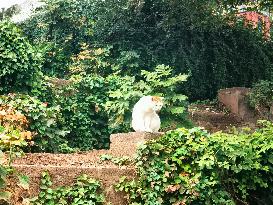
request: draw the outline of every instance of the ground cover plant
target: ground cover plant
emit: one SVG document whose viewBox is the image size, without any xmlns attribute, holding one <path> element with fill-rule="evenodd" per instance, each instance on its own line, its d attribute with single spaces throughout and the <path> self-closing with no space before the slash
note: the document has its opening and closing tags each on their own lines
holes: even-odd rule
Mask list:
<svg viewBox="0 0 273 205">
<path fill-rule="evenodd" d="M 159 139 L 148 142 L 139 149 L 136 160 L 137 170 L 139 176 L 138 180 L 128 181 L 123 177 L 117 186 L 117 190 L 128 192 L 130 204 L 271 204 L 273 201 L 272 194 L 273 190 L 272 181 L 273 164 L 272 157 L 273 141 L 272 137 L 273 131 L 273 123 L 261 120 L 259 129 L 253 132 L 247 129 L 241 131 L 235 130 L 229 133 L 218 132 L 213 134 L 210 134 L 199 128 L 188 129 L 182 128 L 168 132 Z"/>
<path fill-rule="evenodd" d="M 101 186 L 100 182 L 91 178 L 86 175 L 82 175 L 77 178 L 72 186 L 66 186 L 58 187 L 54 189 L 51 188 L 52 184 L 50 176 L 48 172 L 44 171 L 42 175 L 40 188 L 41 190 L 38 196 L 29 200 L 30 203 L 34 205 L 42 205 L 46 204 L 51 205 L 57 205 L 61 204 L 66 205 L 70 204 L 77 205 L 89 204 L 96 205 L 104 204 L 105 200 L 104 194 L 102 193 Z"/>
</svg>

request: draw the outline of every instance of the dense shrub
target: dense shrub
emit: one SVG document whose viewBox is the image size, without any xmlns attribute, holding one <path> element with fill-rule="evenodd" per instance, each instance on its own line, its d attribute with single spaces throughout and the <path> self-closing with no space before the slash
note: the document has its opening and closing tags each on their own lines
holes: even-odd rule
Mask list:
<svg viewBox="0 0 273 205">
<path fill-rule="evenodd" d="M 137 52 L 141 60 L 145 62 L 144 68 L 154 67 L 150 64 L 164 64 L 172 66 L 177 73 L 190 73 L 191 75 L 186 83 L 180 89 L 186 91 L 186 95 L 193 99 L 202 99 L 211 98 L 215 96 L 218 89 L 227 87 L 238 86 L 248 86 L 260 79 L 264 79 L 271 76 L 272 63 L 271 50 L 272 46 L 270 42 L 265 42 L 262 36 L 251 30 L 247 29 L 240 24 L 234 23 L 230 26 L 230 19 L 223 19 L 222 16 L 215 14 L 216 8 L 207 1 L 166 1 L 160 0 L 154 1 L 150 0 L 140 1 L 116 1 L 105 1 L 97 5 L 98 9 L 104 9 L 106 13 L 98 13 L 96 18 L 100 19 L 94 25 L 94 36 L 98 42 L 103 43 L 111 44 L 116 52 L 123 50 L 132 50 Z M 135 69 L 133 73 L 138 73 Z"/>
<path fill-rule="evenodd" d="M 102 108 L 102 104 L 106 102 L 106 98 L 108 89 L 104 82 L 104 78 L 97 76 L 87 76 L 84 78 L 80 77 L 71 81 L 61 80 L 49 80 L 47 83 L 47 87 L 44 87 L 44 93 L 39 97 L 44 99 L 43 103 L 36 97 L 32 97 L 28 95 L 20 94 L 12 94 L 0 96 L 0 104 L 11 106 L 25 115 L 29 122 L 29 128 L 34 134 L 34 144 L 31 148 L 31 151 L 64 152 L 70 152 L 76 149 L 84 150 L 109 148 L 109 137 L 110 133 L 108 129 L 108 118 L 105 111 Z"/>
<path fill-rule="evenodd" d="M 30 20 L 23 25 L 27 34 L 36 42 L 46 42 L 50 45 L 57 45 L 48 55 L 48 68 L 56 67 L 56 72 L 60 69 L 67 69 L 71 61 L 69 57 L 80 52 L 81 43 L 85 43 L 89 46 L 110 47 L 109 57 L 120 63 L 128 75 L 139 76 L 142 69 L 148 70 L 159 64 L 170 65 L 176 73 L 190 73 L 191 75 L 185 85 L 179 87 L 181 93 L 185 93 L 191 100 L 213 98 L 216 94 L 218 89 L 235 86 L 249 86 L 260 79 L 271 78 L 272 72 L 271 41 L 265 42 L 261 35 L 256 32 L 246 28 L 240 22 L 236 23 L 232 16 L 226 15 L 216 15 L 221 13 L 220 9 L 214 1 L 196 1 L 188 0 L 184 1 L 146 0 L 134 1 L 128 0 L 116 1 L 118 0 L 96 1 L 85 0 L 81 1 L 50 1 Z M 65 55 L 68 60 L 65 66 L 57 68 L 56 64 L 62 60 Z"/>
<path fill-rule="evenodd" d="M 273 142 L 273 127 L 272 123 L 266 122 L 261 122 L 262 126 L 261 128 L 252 133 L 247 130 L 228 133 L 219 132 L 211 135 L 205 131 L 198 128 L 194 128 L 189 130 L 182 128 L 169 132 L 159 139 L 148 142 L 139 149 L 136 163 L 139 176 L 138 181 L 131 181 L 127 182 L 123 177 L 121 183 L 116 187 L 120 190 L 124 190 L 129 193 L 131 204 L 272 204 L 273 180 L 272 158 Z"/>
<path fill-rule="evenodd" d="M 92 26 L 95 20 L 89 16 L 93 6 L 92 1 L 64 0 L 46 0 L 44 6 L 40 9 L 38 9 L 38 15 L 24 22 L 21 27 L 33 42 L 39 46 L 43 52 L 45 59 L 43 66 L 43 72 L 52 76 L 63 77 L 68 72 L 68 67 L 72 61 L 71 57 L 74 55 L 79 53 L 83 42 L 91 42 L 93 33 Z"/>
<path fill-rule="evenodd" d="M 69 132 L 65 138 L 68 142 L 69 147 L 78 148 L 82 150 L 101 149 L 109 148 L 109 138 L 110 132 L 108 128 L 108 117 L 104 109 L 102 109 L 102 104 L 107 101 L 107 95 L 108 87 L 107 87 L 103 77 L 92 75 L 88 75 L 84 77 L 80 76 L 74 76 L 70 80 L 50 79 L 48 81 L 48 88 L 50 91 L 46 97 L 51 106 L 59 106 L 63 117 L 63 122 L 61 122 L 62 126 L 66 127 Z"/>
<path fill-rule="evenodd" d="M 104 77 L 96 74 L 91 74 L 90 69 L 94 68 L 91 63 L 90 67 L 85 65 L 80 69 L 73 72 L 78 74 L 73 75 L 67 80 L 55 78 L 47 78 L 45 82 L 46 88 L 42 97 L 49 107 L 54 107 L 59 106 L 63 119 L 60 123 L 60 127 L 65 128 L 69 133 L 63 138 L 67 140 L 70 147 L 77 148 L 84 150 L 95 149 L 109 148 L 109 134 L 115 132 L 125 132 L 130 130 L 132 108 L 142 95 L 159 95 L 165 97 L 165 105 L 161 115 L 163 123 L 162 128 L 168 127 L 170 123 L 176 120 L 181 124 L 185 122 L 185 109 L 187 105 L 186 101 L 187 97 L 176 92 L 176 85 L 185 82 L 188 76 L 182 74 L 172 77 L 172 70 L 169 66 L 159 65 L 152 72 L 145 71 L 141 72 L 144 80 L 137 80 L 133 77 L 120 75 L 121 70 L 117 70 L 115 75 L 114 73 Z M 101 69 L 97 68 L 98 74 Z M 81 64 L 77 64 L 79 69 Z"/>
<path fill-rule="evenodd" d="M 165 97 L 165 105 L 161 115 L 163 123 L 163 128 L 169 126 L 169 123 L 176 120 L 182 123 L 185 121 L 186 96 L 177 93 L 175 89 L 176 85 L 187 80 L 187 75 L 178 75 L 171 78 L 171 67 L 160 65 L 150 72 L 144 70 L 142 74 L 145 80 L 137 81 L 134 77 L 126 76 L 120 76 L 119 74 L 109 75 L 106 77 L 88 74 L 83 77 L 82 75 L 75 75 L 71 76 L 70 80 L 66 80 L 51 79 L 48 85 L 50 91 L 46 97 L 48 102 L 52 102 L 52 105 L 59 105 L 64 119 L 64 127 L 67 127 L 70 132 L 66 138 L 69 142 L 70 146 L 83 149 L 102 148 L 109 148 L 109 134 L 113 132 L 125 132 L 130 130 L 132 108 L 142 95 L 159 95 Z"/>
<path fill-rule="evenodd" d="M 4 21 L 0 23 L 0 80 L 0 93 L 6 93 L 12 91 L 30 91 L 38 86 L 39 79 L 41 74 L 40 69 L 41 59 L 38 52 L 30 44 L 27 39 L 23 36 L 21 31 L 14 24 Z"/>
<path fill-rule="evenodd" d="M 254 109 L 256 113 L 260 118 L 269 120 L 273 120 L 273 82 L 271 81 L 262 80 L 254 84 L 249 93 L 247 97 L 249 103 L 252 108 L 254 108 Z"/>
<path fill-rule="evenodd" d="M 263 107 L 270 108 L 273 104 L 273 82 L 271 81 L 267 81 L 263 80 L 254 84 L 248 96 L 249 101 L 251 106 L 255 108 Z"/>
<path fill-rule="evenodd" d="M 38 98 L 20 94 L 12 94 L 1 96 L 0 100 L 1 104 L 9 105 L 20 111 L 27 117 L 31 131 L 35 134 L 34 140 L 35 144 L 31 150 L 36 151 L 61 152 L 70 152 L 74 149 L 84 150 L 109 148 L 109 134 L 115 132 L 124 132 L 130 130 L 132 108 L 141 96 L 146 95 L 155 95 L 164 96 L 165 100 L 165 105 L 161 114 L 163 130 L 173 122 L 172 127 L 185 122 L 185 110 L 187 97 L 176 92 L 176 85 L 182 83 L 188 79 L 186 75 L 177 75 L 172 78 L 172 69 L 168 66 L 161 65 L 156 67 L 154 71 L 142 71 L 143 80 L 137 80 L 133 77 L 119 75 L 120 70 L 116 70 L 116 74 L 106 76 L 106 77 L 94 74 L 89 74 L 88 69 L 92 69 L 92 66 L 84 68 L 78 75 L 72 75 L 69 80 L 53 78 L 46 78 L 42 92 L 40 96 L 41 102 Z"/>
<path fill-rule="evenodd" d="M 47 107 L 47 102 L 42 102 L 35 97 L 32 97 L 28 95 L 20 94 L 10 94 L 8 95 L 4 95 L 0 96 L 0 104 L 4 105 L 8 105 L 20 112 L 27 118 L 29 125 L 29 129 L 34 135 L 34 140 L 35 144 L 31 147 L 32 151 L 44 151 L 57 152 L 61 151 L 60 145 L 66 143 L 63 137 L 68 133 L 63 127 L 60 127 L 61 121 L 63 120 L 60 111 L 60 107 L 58 106 Z"/>
</svg>

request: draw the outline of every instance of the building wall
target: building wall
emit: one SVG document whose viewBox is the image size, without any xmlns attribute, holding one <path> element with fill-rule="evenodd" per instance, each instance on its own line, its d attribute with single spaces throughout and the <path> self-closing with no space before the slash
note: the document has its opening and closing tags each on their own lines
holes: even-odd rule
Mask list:
<svg viewBox="0 0 273 205">
<path fill-rule="evenodd" d="M 261 27 L 261 31 L 266 38 L 270 38 L 270 27 L 271 25 L 269 17 L 263 14 L 257 13 L 259 12 L 251 11 L 244 11 L 246 12 L 242 12 L 238 14 L 237 15 L 237 16 L 245 18 L 245 26 L 252 25 L 252 27 L 256 29 L 257 28 L 259 29 L 260 25 Z"/>
</svg>

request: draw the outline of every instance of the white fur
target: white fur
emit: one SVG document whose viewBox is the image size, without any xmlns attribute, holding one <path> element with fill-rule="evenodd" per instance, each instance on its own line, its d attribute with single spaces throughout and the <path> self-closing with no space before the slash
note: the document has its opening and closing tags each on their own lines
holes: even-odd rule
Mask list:
<svg viewBox="0 0 273 205">
<path fill-rule="evenodd" d="M 133 129 L 137 132 L 158 132 L 160 128 L 160 124 L 161 124 L 159 115 L 156 113 L 159 112 L 163 105 L 163 103 L 156 103 L 152 101 L 152 96 L 144 96 L 136 103 L 133 109 L 132 116 L 132 125 Z"/>
</svg>

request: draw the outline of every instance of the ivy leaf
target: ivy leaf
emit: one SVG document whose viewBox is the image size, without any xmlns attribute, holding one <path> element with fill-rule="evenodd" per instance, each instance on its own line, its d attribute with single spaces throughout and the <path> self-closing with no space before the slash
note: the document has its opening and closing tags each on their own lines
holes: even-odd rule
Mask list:
<svg viewBox="0 0 273 205">
<path fill-rule="evenodd" d="M 173 98 L 172 96 L 172 101 L 175 102 L 177 101 L 182 102 L 188 99 L 188 97 L 184 95 L 180 94 L 175 95 Z"/>
<path fill-rule="evenodd" d="M 172 114 L 180 114 L 184 112 L 185 111 L 185 107 L 172 107 L 170 111 L 171 111 Z"/>
<path fill-rule="evenodd" d="M 5 200 L 9 200 L 11 198 L 12 194 L 12 193 L 7 191 L 3 191 L 1 192 L 0 193 L 0 199 Z"/>
<path fill-rule="evenodd" d="M 172 193 L 180 189 L 181 185 L 177 184 L 175 185 L 168 185 L 165 189 L 166 192 L 168 193 Z"/>
<path fill-rule="evenodd" d="M 272 165 L 273 163 L 273 154 L 270 154 L 268 158 L 268 163 L 269 161 Z"/>
<path fill-rule="evenodd" d="M 47 120 L 47 127 L 49 127 L 55 123 L 55 119 L 51 118 Z"/>
<path fill-rule="evenodd" d="M 29 188 L 29 177 L 25 175 L 19 175 L 18 177 L 19 181 L 18 186 L 22 187 L 24 189 L 28 190 Z"/>
</svg>

